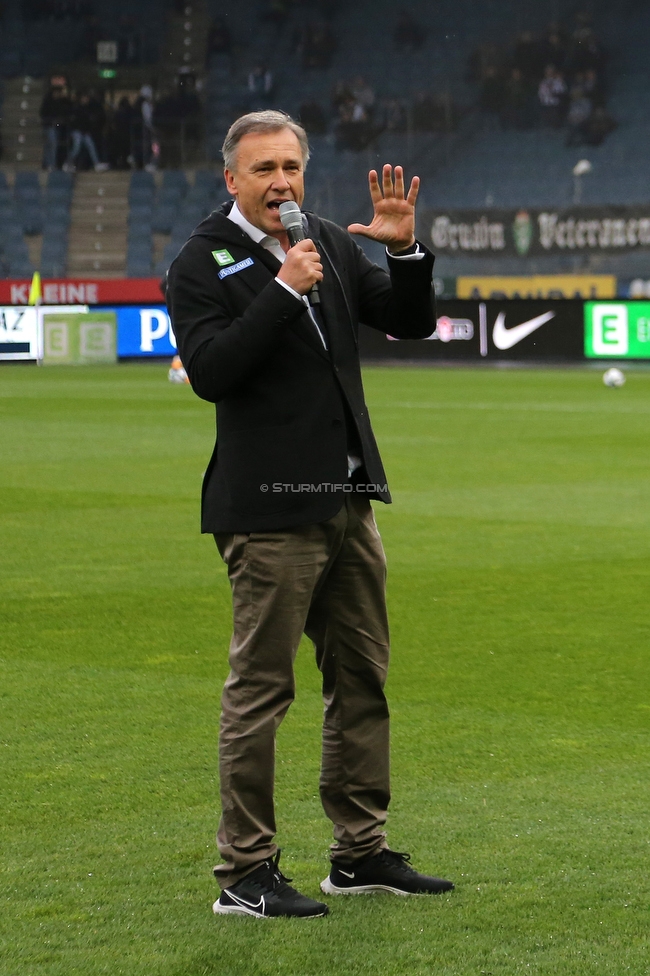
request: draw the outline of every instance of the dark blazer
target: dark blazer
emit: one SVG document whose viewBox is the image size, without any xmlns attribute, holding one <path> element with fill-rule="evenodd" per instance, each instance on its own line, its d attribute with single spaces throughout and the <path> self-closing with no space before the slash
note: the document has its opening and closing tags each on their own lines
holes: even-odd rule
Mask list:
<svg viewBox="0 0 650 976">
<path fill-rule="evenodd" d="M 332 223 L 308 213 L 308 232 L 321 254 L 325 274 L 320 289 L 328 349 L 324 347 L 303 304 L 274 279 L 281 263 L 227 218 L 228 204 L 199 224 L 168 270 L 167 300 L 180 355 L 195 393 L 217 405 L 218 439 L 203 482 L 202 532 L 271 531 L 333 518 L 343 502 L 349 449 L 363 456 L 362 479 L 380 487 L 369 495 L 390 503 L 384 471 L 369 420 L 362 387 L 357 338 L 359 321 L 398 338 L 426 338 L 435 330 L 434 297 L 431 282 L 434 258 L 428 250 L 421 261 L 389 261 L 390 275 L 369 261 L 347 232 Z M 252 258 L 252 264 L 225 276 L 212 251 L 227 249 L 236 263 Z"/>
</svg>

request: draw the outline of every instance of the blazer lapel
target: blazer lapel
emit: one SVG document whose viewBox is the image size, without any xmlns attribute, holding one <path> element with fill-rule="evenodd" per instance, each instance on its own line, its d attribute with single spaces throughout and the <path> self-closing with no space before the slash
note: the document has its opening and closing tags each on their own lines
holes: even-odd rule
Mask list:
<svg viewBox="0 0 650 976">
<path fill-rule="evenodd" d="M 247 241 L 247 245 L 254 259 L 253 265 L 238 274 L 250 288 L 257 295 L 268 282 L 270 273 L 275 278 L 282 264 L 267 250 L 260 245 Z M 320 355 L 329 360 L 328 350 L 324 347 L 315 325 L 306 309 L 304 313 L 289 326 L 295 334 Z"/>
<path fill-rule="evenodd" d="M 268 284 L 270 277 L 276 277 L 281 267 L 280 261 L 268 250 L 256 243 L 235 224 L 224 217 L 226 234 L 219 234 L 219 239 L 245 248 L 253 258 L 253 264 L 237 273 L 237 278 L 243 283 L 256 295 Z M 295 334 L 316 352 L 329 361 L 330 357 L 328 352 L 324 347 L 315 325 L 306 309 L 303 314 L 291 323 L 290 327 Z"/>
</svg>

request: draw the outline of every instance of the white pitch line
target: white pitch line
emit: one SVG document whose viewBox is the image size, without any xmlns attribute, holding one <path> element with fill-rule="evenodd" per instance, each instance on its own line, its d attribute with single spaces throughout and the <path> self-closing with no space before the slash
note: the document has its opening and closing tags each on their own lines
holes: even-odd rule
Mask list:
<svg viewBox="0 0 650 976">
<path fill-rule="evenodd" d="M 650 404 L 646 407 L 626 407 L 613 405 L 593 406 L 580 406 L 565 404 L 528 404 L 516 403 L 508 404 L 470 403 L 464 402 L 452 403 L 448 402 L 422 403 L 398 402 L 386 405 L 385 409 L 401 408 L 406 409 L 459 410 L 473 410 L 492 411 L 582 413 L 633 414 L 645 415 L 650 414 Z M 375 404 L 374 411 L 379 408 Z"/>
</svg>

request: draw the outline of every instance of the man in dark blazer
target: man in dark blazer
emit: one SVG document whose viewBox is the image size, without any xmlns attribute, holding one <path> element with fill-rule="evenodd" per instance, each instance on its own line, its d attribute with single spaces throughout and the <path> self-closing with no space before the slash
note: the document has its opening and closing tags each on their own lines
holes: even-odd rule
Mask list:
<svg viewBox="0 0 650 976">
<path fill-rule="evenodd" d="M 305 131 L 283 112 L 265 111 L 242 116 L 230 129 L 223 147 L 226 186 L 233 199 L 198 226 L 169 269 L 167 298 L 181 358 L 196 394 L 217 405 L 218 439 L 203 484 L 202 531 L 213 534 L 231 580 L 234 622 L 229 675 L 223 691 L 220 736 L 221 819 L 217 839 L 223 862 L 214 870 L 223 891 L 213 907 L 217 914 L 314 917 L 328 914 L 327 905 L 297 893 L 279 871 L 273 798 L 275 733 L 294 696 L 293 662 L 303 632 L 313 640 L 322 677 L 325 707 L 320 789 L 323 806 L 334 826 L 330 873 L 320 886 L 326 895 L 388 890 L 397 894 L 436 893 L 454 888 L 450 882 L 420 874 L 409 865 L 408 856 L 389 850 L 383 829 L 389 799 L 388 710 L 384 694 L 389 642 L 385 598 L 385 558 L 369 499 L 391 500 L 365 405 L 358 353 L 359 322 L 399 338 L 424 339 L 434 333 L 433 256 L 414 237 L 414 214 L 419 182 L 415 177 L 406 193 L 401 167 L 368 175 L 374 211 L 372 223 L 343 229 L 310 213 L 303 215 L 307 238 L 291 247 L 278 210 L 283 201 L 302 205 L 308 148 Z M 389 274 L 370 262 L 347 232 L 361 234 L 387 245 Z"/>
</svg>

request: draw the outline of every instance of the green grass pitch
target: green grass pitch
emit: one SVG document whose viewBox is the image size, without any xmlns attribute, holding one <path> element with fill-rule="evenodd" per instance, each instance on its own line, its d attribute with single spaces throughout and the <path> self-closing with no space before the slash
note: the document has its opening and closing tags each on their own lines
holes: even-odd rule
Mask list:
<svg viewBox="0 0 650 976">
<path fill-rule="evenodd" d="M 631 372 L 624 389 L 605 389 L 597 371 L 368 368 L 365 373 L 368 401 L 396 503 L 376 509 L 388 556 L 393 658 L 389 689 L 393 720 L 393 789 L 388 838 L 395 850 L 410 851 L 417 867 L 455 879 L 457 891 L 441 898 L 332 898 L 329 918 L 307 922 L 214 917 L 217 799 L 216 733 L 230 622 L 228 584 L 211 538 L 198 535 L 199 490 L 213 439 L 213 410 L 186 387 L 171 386 L 162 365 L 103 368 L 0 368 L 1 652 L 0 714 L 1 976 L 396 976 L 533 976 L 594 976 L 649 973 L 650 815 L 649 793 L 650 373 Z M 316 796 L 321 708 L 316 668 L 306 642 L 298 658 L 298 698 L 279 734 L 277 800 L 282 869 L 313 897 L 326 873 L 330 832 Z"/>
</svg>

